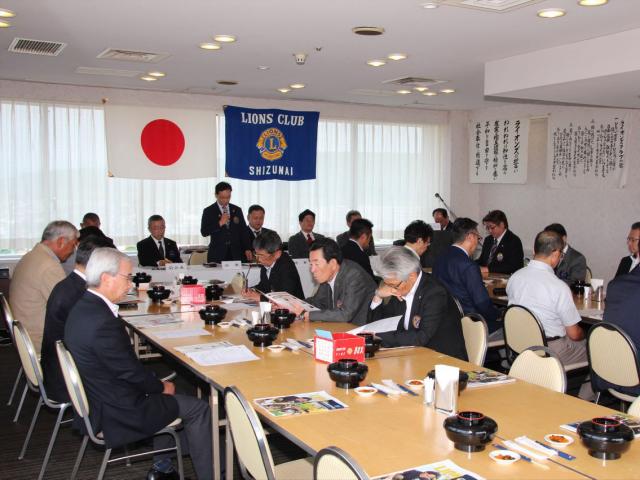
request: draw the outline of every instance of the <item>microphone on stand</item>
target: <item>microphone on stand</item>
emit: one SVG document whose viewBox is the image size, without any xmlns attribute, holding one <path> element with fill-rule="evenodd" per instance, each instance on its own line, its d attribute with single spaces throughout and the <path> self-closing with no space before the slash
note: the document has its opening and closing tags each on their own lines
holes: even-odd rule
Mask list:
<svg viewBox="0 0 640 480">
<path fill-rule="evenodd" d="M 451 216 L 454 221 L 456 220 L 457 216 L 445 201 L 440 195 L 439 193 L 435 193 L 435 198 L 437 198 L 444 206 L 448 211 L 450 216 Z"/>
</svg>

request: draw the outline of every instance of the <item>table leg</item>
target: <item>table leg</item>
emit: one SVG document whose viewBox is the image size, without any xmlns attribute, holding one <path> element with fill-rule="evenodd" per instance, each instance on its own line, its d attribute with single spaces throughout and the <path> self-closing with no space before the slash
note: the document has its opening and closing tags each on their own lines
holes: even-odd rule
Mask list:
<svg viewBox="0 0 640 480">
<path fill-rule="evenodd" d="M 229 421 L 227 417 L 225 432 L 225 437 L 226 447 L 225 451 L 226 459 L 226 480 L 233 480 L 234 467 L 233 460 L 234 462 L 233 452 L 234 448 L 233 441 L 231 434 Z"/>
<path fill-rule="evenodd" d="M 209 401 L 211 410 L 212 430 L 212 437 L 214 477 L 215 480 L 221 480 L 220 461 L 220 447 L 219 424 L 219 403 L 217 390 L 212 385 L 210 388 L 210 401 Z"/>
</svg>

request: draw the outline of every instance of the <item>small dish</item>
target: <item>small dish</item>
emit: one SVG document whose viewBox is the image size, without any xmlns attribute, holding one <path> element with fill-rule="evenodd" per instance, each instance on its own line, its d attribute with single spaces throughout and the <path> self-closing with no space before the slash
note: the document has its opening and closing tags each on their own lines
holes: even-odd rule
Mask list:
<svg viewBox="0 0 640 480">
<path fill-rule="evenodd" d="M 424 381 L 419 379 L 410 379 L 405 382 L 405 386 L 406 385 L 413 390 L 420 390 L 424 388 Z"/>
<path fill-rule="evenodd" d="M 369 386 L 361 386 L 363 387 L 358 387 L 353 390 L 359 395 L 364 397 L 368 397 L 374 395 L 378 391 L 375 387 Z"/>
<path fill-rule="evenodd" d="M 229 328 L 231 326 L 231 322 L 220 322 L 219 324 L 218 322 L 218 327 L 225 329 L 225 328 Z"/>
<path fill-rule="evenodd" d="M 566 447 L 574 442 L 573 438 L 567 435 L 558 433 L 549 434 L 544 436 L 544 440 L 555 447 Z"/>
<path fill-rule="evenodd" d="M 521 456 L 517 453 L 509 450 L 494 450 L 490 452 L 489 456 L 495 461 L 499 464 L 508 465 L 520 460 Z"/>
<path fill-rule="evenodd" d="M 269 345 L 267 348 L 271 351 L 275 353 L 278 353 L 284 350 L 285 349 L 285 345 L 281 345 L 277 344 L 279 345 Z"/>
</svg>

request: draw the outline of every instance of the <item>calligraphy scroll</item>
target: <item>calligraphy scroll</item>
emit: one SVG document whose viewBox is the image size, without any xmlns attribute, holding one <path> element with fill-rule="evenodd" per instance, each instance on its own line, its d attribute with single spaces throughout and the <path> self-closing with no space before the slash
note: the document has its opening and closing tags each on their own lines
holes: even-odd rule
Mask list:
<svg viewBox="0 0 640 480">
<path fill-rule="evenodd" d="M 619 114 L 593 111 L 589 111 L 585 114 L 570 112 L 552 114 L 549 119 L 547 153 L 547 184 L 553 188 L 580 187 L 590 188 L 597 187 L 623 188 L 627 178 L 627 162 L 626 153 L 629 137 L 630 116 L 623 112 Z"/>
<path fill-rule="evenodd" d="M 470 183 L 526 183 L 527 173 L 528 140 L 529 128 L 529 119 L 492 119 L 474 120 L 470 122 L 470 141 L 469 146 L 470 156 L 469 175 Z"/>
</svg>

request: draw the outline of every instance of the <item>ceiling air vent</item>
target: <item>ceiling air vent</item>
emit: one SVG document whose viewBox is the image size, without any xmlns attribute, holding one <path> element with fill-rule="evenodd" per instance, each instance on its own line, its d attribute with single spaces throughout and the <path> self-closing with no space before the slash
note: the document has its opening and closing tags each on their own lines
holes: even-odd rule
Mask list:
<svg viewBox="0 0 640 480">
<path fill-rule="evenodd" d="M 96 58 L 104 59 L 135 62 L 142 63 L 156 63 L 169 57 L 169 53 L 159 53 L 136 51 L 132 50 L 108 48 L 99 54 Z"/>
<path fill-rule="evenodd" d="M 446 80 L 440 80 L 424 77 L 415 77 L 409 76 L 383 81 L 385 82 L 381 82 L 385 84 L 398 85 L 408 87 L 431 87 L 439 84 L 446 83 Z"/>
<path fill-rule="evenodd" d="M 75 73 L 89 75 L 111 76 L 120 77 L 133 78 L 145 73 L 141 71 L 122 70 L 105 68 L 87 67 L 81 67 L 76 67 Z"/>
<path fill-rule="evenodd" d="M 66 46 L 66 43 L 31 39 L 21 38 L 14 38 L 14 39 L 7 50 L 14 53 L 20 53 L 36 55 L 54 56 L 58 56 Z"/>
<path fill-rule="evenodd" d="M 457 6 L 497 13 L 502 13 L 510 11 L 540 2 L 543 0 L 439 0 L 441 5 Z"/>
</svg>

